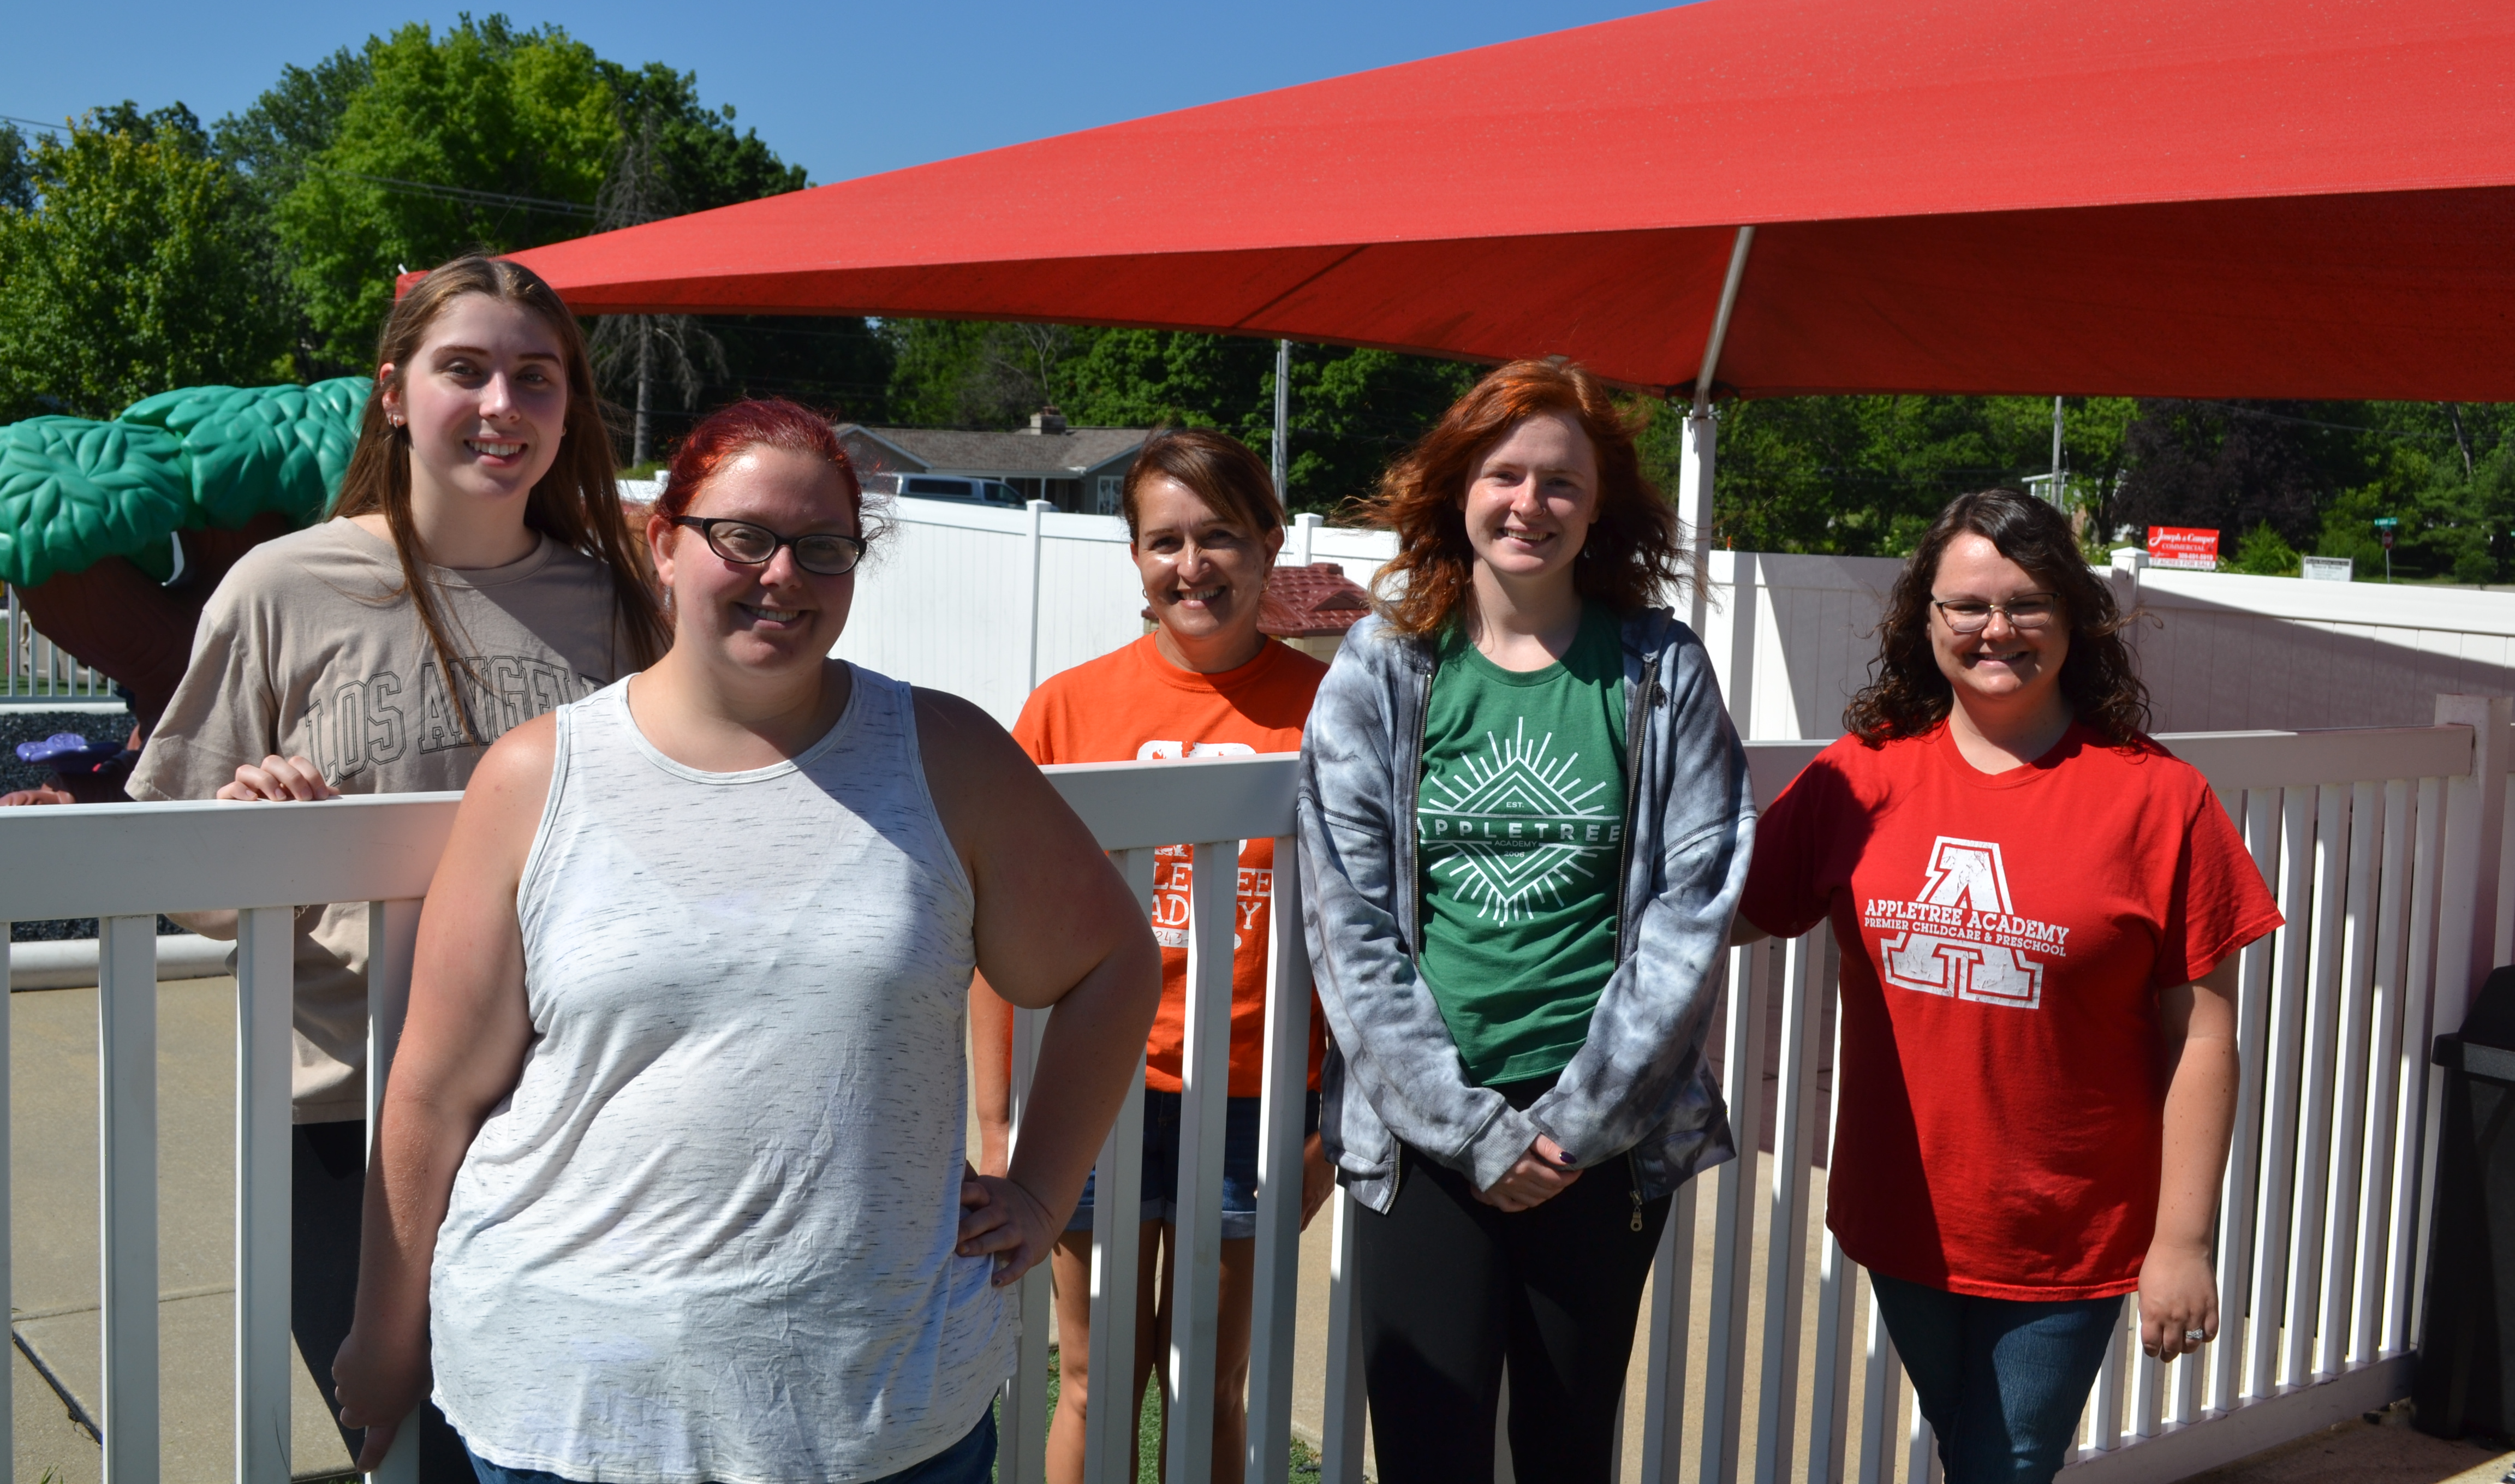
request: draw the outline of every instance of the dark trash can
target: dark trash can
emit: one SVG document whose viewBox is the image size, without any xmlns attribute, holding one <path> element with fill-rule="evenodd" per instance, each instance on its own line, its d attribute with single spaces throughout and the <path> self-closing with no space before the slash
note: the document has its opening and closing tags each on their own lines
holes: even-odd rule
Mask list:
<svg viewBox="0 0 2515 1484">
<path fill-rule="evenodd" d="M 2443 1091 L 2423 1323 L 2413 1382 L 2414 1420 L 2419 1429 L 2445 1437 L 2515 1434 L 2515 1133 L 2508 1128 L 2515 1119 L 2515 966 L 2494 969 L 2472 1004 L 2460 1033 L 2437 1037 L 2432 1059 L 2442 1069 Z"/>
</svg>

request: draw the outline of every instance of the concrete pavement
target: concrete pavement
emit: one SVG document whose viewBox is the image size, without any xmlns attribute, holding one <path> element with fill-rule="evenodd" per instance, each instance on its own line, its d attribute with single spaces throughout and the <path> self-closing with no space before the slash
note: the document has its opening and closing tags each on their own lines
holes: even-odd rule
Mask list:
<svg viewBox="0 0 2515 1484">
<path fill-rule="evenodd" d="M 70 1419 L 73 1404 L 90 1420 L 102 1418 L 96 991 L 92 987 L 21 992 L 10 995 L 12 1254 L 17 1477 L 37 1481 L 50 1467 L 61 1484 L 98 1478 L 102 1462 L 96 1442 Z M 172 1484 L 232 1479 L 234 981 L 221 976 L 159 985 L 159 1232 L 162 1478 Z M 292 1455 L 297 1478 L 329 1478 L 349 1473 L 350 1460 L 301 1361 L 295 1372 Z M 53 1374 L 59 1392 L 30 1361 Z"/>
</svg>

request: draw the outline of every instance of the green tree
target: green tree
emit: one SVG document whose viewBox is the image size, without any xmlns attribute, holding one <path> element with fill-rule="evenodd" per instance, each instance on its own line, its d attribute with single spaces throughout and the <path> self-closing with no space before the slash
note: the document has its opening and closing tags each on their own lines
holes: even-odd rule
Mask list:
<svg viewBox="0 0 2515 1484">
<path fill-rule="evenodd" d="M 1867 395 L 1789 398 L 1741 402 L 1723 409 L 1718 434 L 1715 484 L 1715 543 L 1745 550 L 1891 556 L 1908 552 L 1947 501 L 1959 493 L 1995 486 L 2018 487 L 2026 476 L 2050 473 L 2052 404 L 2050 398 Z M 2065 401 L 2064 462 L 2082 536 L 2095 545 L 2107 528 L 2107 504 L 2123 470 L 2131 403 L 2120 398 L 2070 398 Z M 1642 440 L 1646 468 L 1671 496 L 1679 486 L 1685 407 L 1674 403 L 1659 411 Z"/>
<path fill-rule="evenodd" d="M 1228 432 L 1263 456 L 1270 449 L 1273 420 L 1275 342 L 1199 333 L 931 320 L 890 320 L 880 330 L 891 352 L 890 416 L 911 424 L 1013 427 L 1043 404 L 1053 403 L 1077 426 L 1207 426 Z M 1299 344 L 1292 348 L 1288 492 L 1292 510 L 1336 513 L 1373 489 L 1384 465 L 1424 433 L 1478 374 L 1469 364 L 1378 350 Z"/>
<path fill-rule="evenodd" d="M 129 103 L 86 115 L 62 137 L 46 138 L 17 151 L 25 187 L 18 201 L 0 200 L 0 423 L 45 411 L 105 418 L 136 399 L 181 385 L 272 382 L 288 375 L 283 318 L 270 299 L 271 280 L 258 253 L 250 197 L 239 175 L 211 153 L 197 119 L 180 104 L 146 115 Z"/>
<path fill-rule="evenodd" d="M 278 80 L 242 112 L 225 116 L 211 130 L 215 150 L 246 177 L 267 206 L 272 206 L 300 183 L 309 162 L 332 144 L 352 98 L 373 78 L 368 55 L 344 47 L 309 67 L 284 64 Z"/>
<path fill-rule="evenodd" d="M 632 462 L 640 462 L 706 406 L 757 395 L 785 395 L 840 417 L 880 420 L 891 370 L 888 348 L 862 319 L 850 316 L 605 316 L 594 331 L 607 392 L 633 411 L 627 447 Z M 737 130 L 735 109 L 703 105 L 694 75 L 654 62 L 634 70 L 603 64 L 620 106 L 620 143 L 598 201 L 604 228 L 802 189 L 807 183 L 803 167 L 786 164 L 753 130 Z"/>
<path fill-rule="evenodd" d="M 2267 520 L 2258 523 L 2238 542 L 2232 556 L 2221 564 L 2227 570 L 2253 575 L 2274 576 L 2300 576 L 2300 555 Z"/>
<path fill-rule="evenodd" d="M 0 123 L 0 208 L 30 212 L 35 206 L 35 188 L 24 135 L 15 124 Z"/>
<path fill-rule="evenodd" d="M 509 251 L 581 233 L 593 226 L 594 201 L 616 154 L 620 119 L 610 74 L 592 49 L 555 26 L 524 30 L 496 15 L 476 21 L 467 16 L 440 35 L 417 22 L 368 42 L 362 57 L 369 76 L 349 91 L 327 143 L 305 159 L 302 176 L 276 203 L 276 224 L 322 357 L 337 365 L 358 365 L 370 354 L 398 272 L 474 250 Z"/>
</svg>

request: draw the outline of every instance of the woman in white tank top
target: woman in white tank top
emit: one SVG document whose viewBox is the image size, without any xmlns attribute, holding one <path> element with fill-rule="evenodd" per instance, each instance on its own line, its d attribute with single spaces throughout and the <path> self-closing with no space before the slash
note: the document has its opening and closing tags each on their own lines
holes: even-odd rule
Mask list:
<svg viewBox="0 0 2515 1484">
<path fill-rule="evenodd" d="M 1010 1367 L 1017 1326 L 1006 1289 L 1050 1250 L 1114 1115 L 1157 1003 L 1160 963 L 1142 914 L 1089 835 L 1007 735 L 973 706 L 826 658 L 845 622 L 863 544 L 859 486 L 827 423 L 790 404 L 752 402 L 715 413 L 686 439 L 647 533 L 675 618 L 674 647 L 654 668 L 509 732 L 483 759 L 467 793 L 422 917 L 410 1010 L 377 1132 L 382 1179 L 370 1181 L 356 1320 L 336 1363 L 344 1423 L 369 1427 L 361 1467 L 379 1463 L 396 1424 L 431 1389 L 486 1481 L 618 1480 L 654 1484 L 987 1480 L 995 1448 L 990 1400 Z M 964 1005 L 972 968 L 1015 1005 L 1053 1006 L 1039 1076 L 1061 1094 L 1033 1104 L 1006 1177 L 976 1177 L 964 1161 Z"/>
</svg>

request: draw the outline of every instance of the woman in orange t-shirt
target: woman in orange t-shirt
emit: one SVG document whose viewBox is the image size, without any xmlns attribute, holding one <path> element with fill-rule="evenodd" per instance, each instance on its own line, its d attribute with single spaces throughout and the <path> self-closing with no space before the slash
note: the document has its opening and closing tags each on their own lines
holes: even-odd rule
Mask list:
<svg viewBox="0 0 2515 1484">
<path fill-rule="evenodd" d="M 1284 532 L 1268 471 L 1242 443 L 1208 430 L 1157 433 L 1138 454 L 1124 481 L 1122 508 L 1155 631 L 1123 648 L 1051 678 L 1030 695 L 1012 733 L 1038 764 L 1295 753 L 1326 666 L 1258 633 L 1259 603 Z M 1238 871 L 1214 1435 L 1215 1477 L 1238 1477 L 1246 1448 L 1245 1399 L 1254 1280 L 1257 1167 L 1273 841 L 1244 842 Z M 1127 1404 L 1137 1408 L 1155 1357 L 1168 1351 L 1170 1284 L 1157 1281 L 1175 1246 L 1190 863 L 1184 845 L 1160 849 L 1152 915 L 1164 961 L 1163 999 L 1147 1044 L 1135 1365 Z M 1060 1347 L 1060 1393 L 1048 1443 L 1051 1484 L 1080 1484 L 1084 1465 L 1093 1186 L 1090 1186 L 1051 1257 Z M 976 1057 L 982 1172 L 1000 1175 L 1005 1164 L 1011 1012 L 980 980 L 972 991 L 972 1045 L 1006 1047 L 1008 1055 Z M 1333 1187 L 1317 1133 L 1314 1092 L 1301 1172 L 1304 1225 Z M 1322 1040 L 1314 1012 L 1310 1076 L 1314 1088 Z"/>
</svg>

